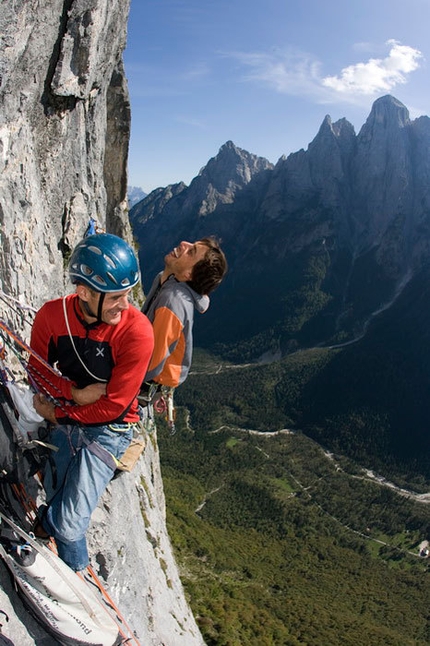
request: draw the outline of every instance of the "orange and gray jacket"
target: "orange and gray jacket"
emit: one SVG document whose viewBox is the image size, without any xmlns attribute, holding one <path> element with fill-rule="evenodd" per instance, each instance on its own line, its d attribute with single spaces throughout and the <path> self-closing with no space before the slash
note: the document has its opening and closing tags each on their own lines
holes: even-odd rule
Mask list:
<svg viewBox="0 0 430 646">
<path fill-rule="evenodd" d="M 142 309 L 153 325 L 155 342 L 153 353 L 145 380 L 152 381 L 171 387 L 177 387 L 186 379 L 191 365 L 193 345 L 192 334 L 194 315 L 194 309 L 203 314 L 209 306 L 209 297 L 200 295 L 193 290 L 186 282 L 179 282 L 172 274 L 162 285 L 160 282 L 161 272 L 155 279 Z"/>
</svg>

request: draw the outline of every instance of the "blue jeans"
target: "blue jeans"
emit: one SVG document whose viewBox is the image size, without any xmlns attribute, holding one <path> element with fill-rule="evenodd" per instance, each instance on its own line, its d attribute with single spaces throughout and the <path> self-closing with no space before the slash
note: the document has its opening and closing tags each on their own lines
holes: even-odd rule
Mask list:
<svg viewBox="0 0 430 646">
<path fill-rule="evenodd" d="M 60 558 L 75 571 L 83 570 L 89 563 L 86 536 L 92 513 L 98 504 L 99 499 L 115 472 L 116 464 L 112 456 L 120 458 L 129 445 L 133 434 L 133 426 L 126 424 L 94 427 L 58 426 L 51 431 L 50 442 L 59 448 L 53 455 L 54 466 L 45 473 L 44 485 L 48 506 L 42 518 L 43 526 L 55 538 Z"/>
</svg>

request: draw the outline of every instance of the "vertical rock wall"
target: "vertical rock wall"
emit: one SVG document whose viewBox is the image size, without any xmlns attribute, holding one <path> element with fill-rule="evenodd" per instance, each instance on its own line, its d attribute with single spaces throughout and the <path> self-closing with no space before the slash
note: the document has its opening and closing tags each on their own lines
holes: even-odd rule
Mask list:
<svg viewBox="0 0 430 646">
<path fill-rule="evenodd" d="M 84 234 L 90 216 L 95 218 L 102 227 L 125 236 L 130 235 L 126 210 L 126 162 L 128 150 L 130 111 L 127 87 L 123 74 L 122 52 L 125 45 L 129 0 L 2 0 L 0 7 L 1 52 L 0 59 L 0 222 L 1 231 L 0 287 L 6 292 L 36 306 L 46 299 L 64 292 L 63 268 L 72 247 Z"/>
<path fill-rule="evenodd" d="M 46 299 L 58 296 L 70 289 L 64 272 L 71 249 L 84 235 L 90 217 L 94 217 L 102 228 L 131 240 L 126 201 L 127 176 L 126 171 L 130 122 L 130 108 L 121 52 L 125 47 L 129 0 L 2 0 L 0 4 L 0 270 L 0 315 L 28 339 L 28 331 L 5 300 L 5 294 L 37 309 Z M 149 437 L 146 450 L 135 470 L 112 482 L 93 517 L 89 540 L 92 563 L 143 644 L 158 646 L 200 646 L 203 641 L 185 599 L 165 526 L 165 507 L 156 437 Z M 11 617 L 3 632 L 16 644 L 47 646 L 53 643 L 23 608 L 8 581 L 4 566 L 0 564 L 0 605 Z"/>
</svg>

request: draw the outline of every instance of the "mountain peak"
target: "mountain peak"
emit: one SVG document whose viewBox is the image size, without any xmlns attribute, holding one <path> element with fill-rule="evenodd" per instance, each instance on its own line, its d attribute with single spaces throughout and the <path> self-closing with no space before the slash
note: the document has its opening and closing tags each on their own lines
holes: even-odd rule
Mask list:
<svg viewBox="0 0 430 646">
<path fill-rule="evenodd" d="M 234 186 L 238 187 L 247 184 L 255 174 L 274 166 L 267 159 L 260 157 L 238 147 L 229 139 L 220 149 L 218 153 L 215 157 L 211 158 L 207 164 L 200 172 L 198 177 L 202 178 L 221 194 L 231 190 Z"/>
<path fill-rule="evenodd" d="M 386 95 L 374 101 L 369 117 L 366 123 L 377 123 L 385 125 L 389 124 L 393 125 L 394 124 L 398 127 L 404 127 L 410 123 L 409 112 L 405 105 L 401 103 L 398 99 L 390 95 Z"/>
<path fill-rule="evenodd" d="M 315 138 L 309 145 L 309 153 L 318 155 L 317 151 L 321 151 L 324 156 L 327 155 L 327 151 L 339 148 L 347 152 L 350 150 L 352 143 L 355 138 L 355 133 L 354 128 L 350 122 L 343 118 L 333 123 L 330 115 L 326 115 Z M 325 164 L 321 163 L 321 168 L 325 168 Z"/>
<path fill-rule="evenodd" d="M 220 153 L 223 149 L 230 149 L 237 150 L 237 148 L 232 140 L 228 140 L 220 149 Z"/>
</svg>

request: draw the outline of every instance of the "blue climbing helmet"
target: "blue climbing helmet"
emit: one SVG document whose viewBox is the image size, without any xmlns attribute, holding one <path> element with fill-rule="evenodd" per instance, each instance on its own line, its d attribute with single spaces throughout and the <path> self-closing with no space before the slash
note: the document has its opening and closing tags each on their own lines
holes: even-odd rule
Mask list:
<svg viewBox="0 0 430 646">
<path fill-rule="evenodd" d="M 137 259 L 131 247 L 122 239 L 112 234 L 103 233 L 91 235 L 83 239 L 75 248 L 69 261 L 69 275 L 73 284 L 82 283 L 96 291 L 103 293 L 123 291 L 136 285 L 139 281 L 139 271 Z"/>
</svg>

